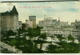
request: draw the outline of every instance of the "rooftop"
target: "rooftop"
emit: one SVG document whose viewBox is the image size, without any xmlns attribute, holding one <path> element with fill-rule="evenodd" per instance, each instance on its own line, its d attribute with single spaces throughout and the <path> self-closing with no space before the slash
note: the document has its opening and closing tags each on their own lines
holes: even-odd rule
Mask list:
<svg viewBox="0 0 80 55">
<path fill-rule="evenodd" d="M 15 6 L 13 6 L 12 10 L 0 13 L 2 14 L 0 15 L 14 15 L 14 14 L 18 15 L 18 14 L 17 10 Z"/>
</svg>

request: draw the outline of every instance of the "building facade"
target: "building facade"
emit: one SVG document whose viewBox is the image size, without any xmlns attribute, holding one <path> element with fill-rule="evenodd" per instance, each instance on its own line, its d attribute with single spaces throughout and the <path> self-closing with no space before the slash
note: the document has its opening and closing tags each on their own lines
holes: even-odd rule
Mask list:
<svg viewBox="0 0 80 55">
<path fill-rule="evenodd" d="M 1 20 L 1 31 L 6 31 L 11 30 L 16 31 L 17 28 L 18 30 L 18 13 L 15 6 L 13 6 L 12 10 L 1 13 L 0 12 L 1 16 L 0 14 Z"/>
<path fill-rule="evenodd" d="M 67 37 L 71 34 L 74 38 L 77 38 L 78 33 L 80 33 L 80 32 L 71 25 L 68 24 L 68 22 L 63 22 L 59 20 L 53 19 L 49 17 L 50 18 L 44 18 L 44 20 L 40 21 L 39 22 L 38 26 L 44 27 L 43 28 L 41 31 L 41 33 L 47 33 L 49 35 L 62 35 L 63 37 Z M 80 24 L 78 23 L 80 22 L 76 22 L 79 24 L 75 24 L 78 25 Z M 77 26 L 75 26 L 75 27 L 76 27 Z"/>
<path fill-rule="evenodd" d="M 33 25 L 32 21 L 26 20 L 25 22 L 26 28 L 24 29 L 27 29 L 33 27 Z"/>
<path fill-rule="evenodd" d="M 22 21 L 17 21 L 19 22 L 18 25 L 19 23 L 18 28 L 22 29 Z"/>
<path fill-rule="evenodd" d="M 31 24 L 32 28 L 35 28 L 36 26 L 36 16 L 29 16 L 29 19 L 32 24 L 32 26 Z"/>
<path fill-rule="evenodd" d="M 71 23 L 71 24 L 74 28 L 76 30 L 72 30 L 74 31 L 72 32 L 74 36 L 78 36 L 77 37 L 80 42 L 80 21 L 78 20 L 74 20 L 76 21 Z"/>
</svg>

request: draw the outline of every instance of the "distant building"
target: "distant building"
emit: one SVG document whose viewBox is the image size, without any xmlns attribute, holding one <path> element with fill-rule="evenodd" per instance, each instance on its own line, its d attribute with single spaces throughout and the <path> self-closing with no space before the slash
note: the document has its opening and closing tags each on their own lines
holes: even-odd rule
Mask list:
<svg viewBox="0 0 80 55">
<path fill-rule="evenodd" d="M 29 19 L 32 24 L 32 27 L 35 28 L 36 26 L 36 16 L 29 16 Z"/>
<path fill-rule="evenodd" d="M 15 6 L 13 6 L 12 10 L 1 13 L 0 14 L 1 24 L 0 22 L 1 26 L 1 31 L 6 31 L 11 30 L 16 31 L 17 28 L 18 30 L 18 11 L 17 11 Z"/>
<path fill-rule="evenodd" d="M 26 29 L 33 27 L 33 25 L 32 21 L 27 20 L 25 21 Z"/>
<path fill-rule="evenodd" d="M 60 26 L 64 26 L 62 27 L 66 26 L 69 26 L 68 22 L 60 22 Z"/>
<path fill-rule="evenodd" d="M 75 37 L 76 35 L 80 42 L 80 21 L 78 20 L 74 20 L 76 21 L 71 23 L 71 24 L 74 28 L 75 30 L 72 31 L 72 35 L 73 34 Z"/>
<path fill-rule="evenodd" d="M 25 23 L 22 23 L 22 29 L 28 30 L 28 28 L 33 28 L 33 21 L 27 20 L 25 20 Z"/>
<path fill-rule="evenodd" d="M 22 23 L 22 29 L 25 29 L 26 31 L 26 24 L 24 23 Z"/>
<path fill-rule="evenodd" d="M 0 24 L 0 37 L 1 35 L 1 22 Z M 1 21 L 1 13 L 0 15 L 0 23 Z"/>
<path fill-rule="evenodd" d="M 75 20 L 75 25 L 76 29 L 79 29 L 80 31 L 80 21 Z"/>
<path fill-rule="evenodd" d="M 78 20 L 74 20 L 76 21 L 71 23 L 71 24 L 75 29 L 79 29 L 80 31 L 80 21 Z"/>
<path fill-rule="evenodd" d="M 19 26 L 18 24 L 19 28 L 22 28 L 22 21 L 19 21 Z"/>
<path fill-rule="evenodd" d="M 43 18 L 45 19 L 41 21 L 40 20 L 38 26 L 42 26 L 43 28 L 41 31 L 41 33 L 47 33 L 49 35 L 61 35 L 65 37 L 68 37 L 69 34 L 72 34 L 73 36 L 73 32 L 74 28 L 70 25 L 69 26 L 68 22 L 63 22 L 59 20 L 53 19 L 50 17 L 45 17 L 47 18 Z M 76 35 L 77 34 L 74 34 L 74 38 Z"/>
<path fill-rule="evenodd" d="M 38 26 L 41 26 L 45 28 L 45 29 L 48 28 L 53 28 L 53 27 L 57 21 L 57 20 L 54 19 L 53 21 L 53 19 L 49 17 L 50 18 L 44 18 L 44 20 L 40 21 L 39 22 Z"/>
</svg>

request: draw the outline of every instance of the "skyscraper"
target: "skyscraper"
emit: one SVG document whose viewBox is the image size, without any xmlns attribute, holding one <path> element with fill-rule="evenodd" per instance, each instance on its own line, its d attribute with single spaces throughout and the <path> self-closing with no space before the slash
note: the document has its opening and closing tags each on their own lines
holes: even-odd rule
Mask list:
<svg viewBox="0 0 80 55">
<path fill-rule="evenodd" d="M 36 16 L 29 16 L 30 23 L 31 21 L 32 23 L 32 27 L 35 28 L 36 26 Z"/>
<path fill-rule="evenodd" d="M 1 31 L 6 31 L 11 30 L 16 31 L 14 30 L 18 29 L 18 13 L 15 6 L 13 6 L 12 10 L 1 13 L 0 12 L 1 16 L 0 14 L 1 20 Z"/>
</svg>

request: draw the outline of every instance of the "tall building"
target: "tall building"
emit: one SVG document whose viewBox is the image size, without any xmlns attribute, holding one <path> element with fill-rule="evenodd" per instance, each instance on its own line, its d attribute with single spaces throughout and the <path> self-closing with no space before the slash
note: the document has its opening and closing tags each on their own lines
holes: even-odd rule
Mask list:
<svg viewBox="0 0 80 55">
<path fill-rule="evenodd" d="M 6 31 L 11 30 L 16 31 L 17 28 L 18 30 L 18 13 L 15 6 L 13 6 L 12 10 L 1 13 L 0 12 L 1 16 L 0 14 L 1 20 L 1 31 Z"/>
<path fill-rule="evenodd" d="M 32 27 L 35 28 L 36 26 L 36 16 L 29 16 L 29 19 L 32 24 Z"/>
</svg>

